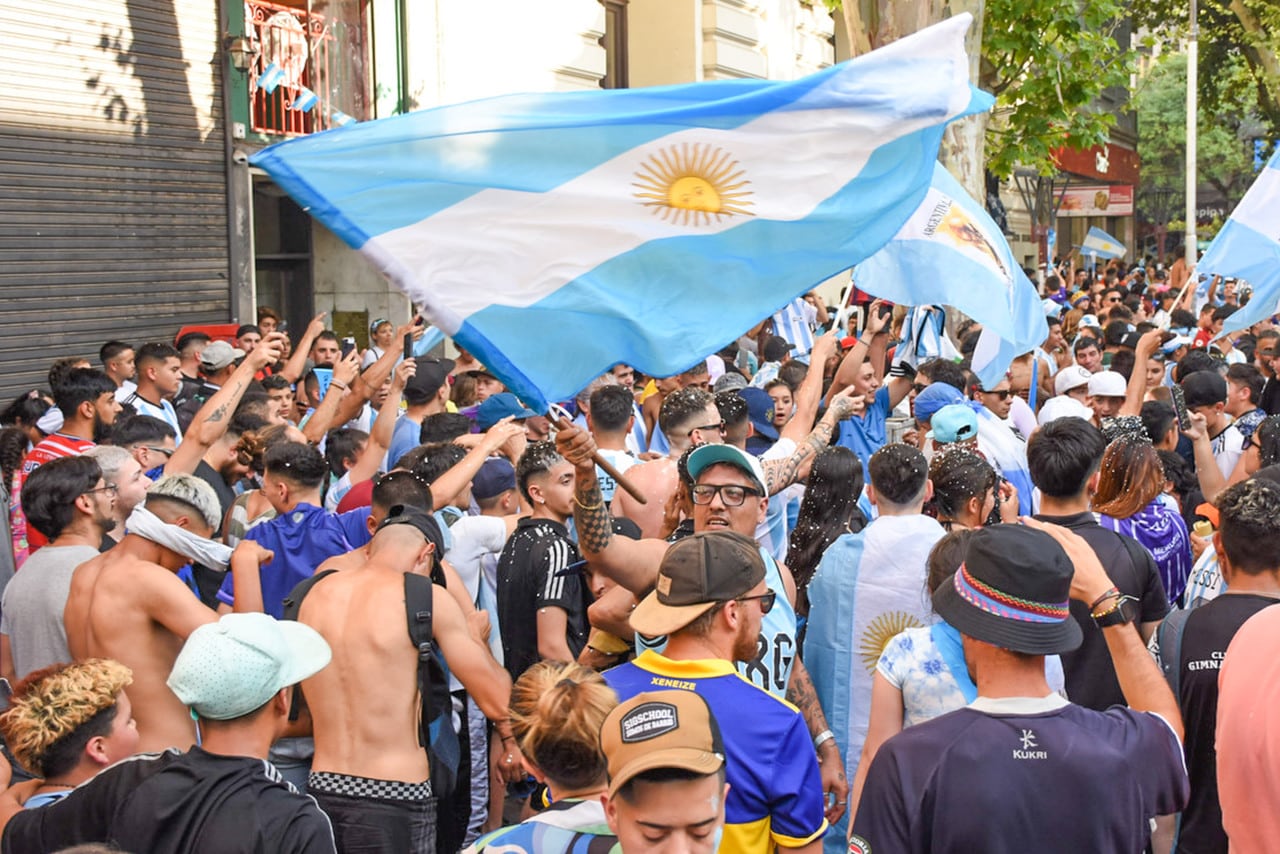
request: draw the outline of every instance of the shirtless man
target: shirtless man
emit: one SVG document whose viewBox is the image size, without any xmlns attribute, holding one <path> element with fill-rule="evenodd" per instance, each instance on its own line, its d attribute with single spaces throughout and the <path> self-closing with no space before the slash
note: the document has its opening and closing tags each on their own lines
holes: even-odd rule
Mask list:
<svg viewBox="0 0 1280 854">
<path fill-rule="evenodd" d="M 76 568 L 64 614 L 70 652 L 78 662 L 94 658 L 112 658 L 130 668 L 134 678 L 128 689 L 140 737 L 139 752 L 153 752 L 173 748 L 185 750 L 195 742 L 196 730 L 187 708 L 165 683 L 186 638 L 196 627 L 217 621 L 216 613 L 202 604 L 176 575 L 177 569 L 197 558 L 207 560 L 209 556 L 192 547 L 196 538 L 208 539 L 218 522 L 219 504 L 212 488 L 194 475 L 165 476 L 149 490 L 144 504 L 129 521 L 130 532 L 116 547 Z M 138 514 L 154 516 L 147 530 L 166 544 L 139 533 Z"/>
<path fill-rule="evenodd" d="M 430 792 L 428 755 L 419 744 L 418 656 L 406 630 L 404 575 L 409 572 L 430 576 L 443 538 L 432 516 L 412 508 L 399 508 L 399 512 L 383 522 L 370 544 L 368 560 L 363 566 L 329 575 L 314 585 L 300 605 L 299 620 L 317 630 L 335 651 L 331 666 L 302 683 L 314 721 L 315 754 L 308 789 L 332 820 L 339 849 L 350 843 L 390 851 L 435 851 L 436 799 Z M 490 719 L 505 725 L 512 682 L 484 645 L 487 619 L 482 614 L 466 619 L 450 595 L 437 584 L 433 593 L 432 633 L 450 669 Z"/>
</svg>

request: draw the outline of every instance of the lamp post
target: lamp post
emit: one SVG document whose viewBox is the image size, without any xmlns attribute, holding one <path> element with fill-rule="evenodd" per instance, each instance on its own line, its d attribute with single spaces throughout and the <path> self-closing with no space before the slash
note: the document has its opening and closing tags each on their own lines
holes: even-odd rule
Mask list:
<svg viewBox="0 0 1280 854">
<path fill-rule="evenodd" d="M 251 69 L 260 53 L 260 47 L 257 39 L 251 36 L 235 36 L 227 35 L 224 39 L 224 48 L 228 55 L 232 67 L 241 72 L 246 72 Z"/>
<path fill-rule="evenodd" d="M 1198 57 L 1198 0 L 1190 0 L 1190 27 L 1187 48 L 1186 129 L 1185 204 L 1186 231 L 1185 236 L 1185 259 L 1189 272 L 1198 260 L 1196 226 L 1197 202 L 1196 196 L 1197 178 L 1197 115 Z"/>
<path fill-rule="evenodd" d="M 1045 242 L 1048 231 L 1053 225 L 1070 182 L 1070 177 L 1061 173 L 1047 176 L 1028 169 L 1017 169 L 1014 174 L 1014 179 L 1031 221 L 1032 240 L 1037 244 L 1037 256 L 1041 264 L 1052 263 Z"/>
</svg>

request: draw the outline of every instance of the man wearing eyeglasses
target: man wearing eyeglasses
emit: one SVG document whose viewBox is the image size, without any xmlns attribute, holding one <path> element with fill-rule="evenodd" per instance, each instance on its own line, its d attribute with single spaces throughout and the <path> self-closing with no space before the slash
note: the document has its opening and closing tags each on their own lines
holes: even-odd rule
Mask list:
<svg viewBox="0 0 1280 854">
<path fill-rule="evenodd" d="M 654 591 L 638 604 L 630 619 L 635 630 L 647 635 L 667 635 L 668 641 L 662 654 L 649 649 L 634 660 L 604 673 L 622 702 L 643 692 L 677 689 L 693 691 L 703 698 L 721 727 L 729 789 L 725 803 L 725 828 L 720 850 L 755 854 L 776 850 L 820 852 L 827 825 L 819 768 L 804 720 L 794 707 L 740 680 L 733 663 L 753 657 L 764 620 L 782 601 L 767 585 L 765 563 L 753 539 L 728 529 L 726 521 L 672 544 L 662 556 Z M 760 489 L 740 483 L 703 481 L 694 486 L 695 506 L 714 507 L 721 517 L 747 504 L 748 495 L 758 501 Z"/>
<path fill-rule="evenodd" d="M 0 674 L 12 681 L 47 666 L 72 660 L 62 617 L 75 567 L 97 555 L 104 535 L 116 524 L 113 511 L 118 489 L 104 481 L 100 465 L 87 455 L 53 459 L 30 474 L 22 498 L 28 523 L 49 538 L 50 544 L 32 555 L 5 588 L 0 615 Z"/>
</svg>

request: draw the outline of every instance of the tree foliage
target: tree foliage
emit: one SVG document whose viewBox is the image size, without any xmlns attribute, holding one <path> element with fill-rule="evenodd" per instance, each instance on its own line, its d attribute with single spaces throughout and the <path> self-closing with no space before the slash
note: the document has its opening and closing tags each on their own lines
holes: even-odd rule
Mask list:
<svg viewBox="0 0 1280 854">
<path fill-rule="evenodd" d="M 977 5 L 981 13 L 981 52 L 977 85 L 997 96 L 996 108 L 987 129 L 985 152 L 974 152 L 992 173 L 1007 178 L 1019 164 L 1049 174 L 1056 170 L 1052 152 L 1059 147 L 1084 148 L 1105 142 L 1116 117 L 1097 105 L 1106 90 L 1123 90 L 1133 69 L 1133 57 L 1122 39 L 1126 4 L 1120 0 L 989 0 Z M 885 32 L 884 21 L 896 18 L 923 24 L 950 15 L 953 4 L 927 0 L 843 0 L 854 8 L 845 10 L 845 19 L 863 23 L 868 32 L 850 34 L 856 53 L 860 46 L 876 47 L 910 32 Z M 826 0 L 833 9 L 842 6 L 841 0 Z"/>
<path fill-rule="evenodd" d="M 1167 54 L 1153 67 L 1136 88 L 1133 102 L 1138 115 L 1139 151 L 1143 166 L 1143 179 L 1137 200 L 1140 214 L 1157 224 L 1170 216 L 1180 219 L 1183 208 L 1186 134 L 1186 82 L 1187 60 L 1185 54 Z M 1250 105 L 1230 104 L 1221 88 L 1230 85 L 1231 76 L 1221 75 L 1209 81 L 1214 99 L 1224 105 L 1220 112 L 1199 111 L 1197 126 L 1197 173 L 1200 185 L 1208 184 L 1223 196 L 1229 211 L 1240 201 L 1253 179 L 1254 173 L 1249 134 L 1257 127 L 1251 120 Z"/>
<path fill-rule="evenodd" d="M 1211 114 L 1233 112 L 1242 104 L 1251 105 L 1265 126 L 1264 136 L 1280 140 L 1280 4 L 1275 0 L 1199 0 L 1199 35 L 1200 49 L 1199 92 L 1201 109 Z M 1189 0 L 1134 0 L 1132 8 L 1135 24 L 1146 28 L 1167 44 L 1175 47 L 1186 37 L 1189 26 Z"/>
</svg>

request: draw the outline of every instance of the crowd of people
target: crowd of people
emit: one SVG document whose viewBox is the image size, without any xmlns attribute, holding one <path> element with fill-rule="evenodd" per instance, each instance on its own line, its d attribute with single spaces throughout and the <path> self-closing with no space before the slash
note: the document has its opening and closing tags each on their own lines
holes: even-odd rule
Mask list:
<svg viewBox="0 0 1280 854">
<path fill-rule="evenodd" d="M 1095 272 L 1060 268 L 1042 284 L 1049 337 L 993 384 L 969 370 L 982 327 L 962 317 L 932 351 L 911 333 L 923 308 L 867 301 L 850 317 L 810 292 L 677 376 L 651 377 L 618 363 L 565 402 L 569 418 L 531 411 L 473 354 L 415 355 L 423 323 L 372 322 L 365 351 L 326 328 L 323 314 L 292 340 L 269 307 L 227 341 L 195 330 L 169 342 L 107 342 L 94 359 L 68 355 L 0 415 L 0 481 L 9 507 L 0 546 L 0 672 L 11 691 L 1 722 L 0 850 L 170 852 L 706 852 L 1265 851 L 1276 827 L 1280 735 L 1272 712 L 1280 591 L 1280 328 L 1270 321 L 1218 338 L 1241 295 L 1229 280 L 1196 297 L 1184 270 L 1112 264 Z"/>
</svg>

